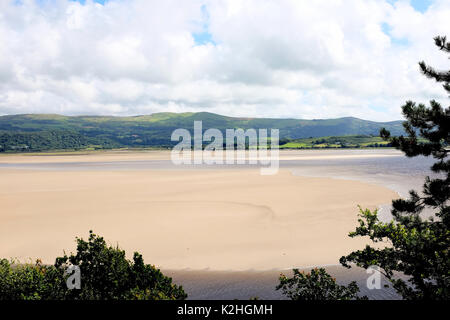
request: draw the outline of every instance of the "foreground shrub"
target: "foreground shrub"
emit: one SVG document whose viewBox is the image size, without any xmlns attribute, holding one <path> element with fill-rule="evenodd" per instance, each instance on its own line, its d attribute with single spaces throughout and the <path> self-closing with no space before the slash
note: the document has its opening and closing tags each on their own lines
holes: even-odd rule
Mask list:
<svg viewBox="0 0 450 320">
<path fill-rule="evenodd" d="M 39 260 L 34 264 L 30 263 L 24 264 L 18 264 L 15 260 L 9 261 L 3 258 L 0 262 L 0 300 L 30 300 L 53 299 L 59 299 L 63 297 L 64 285 L 65 285 L 64 272 L 52 266 L 46 266 L 41 264 Z"/>
<path fill-rule="evenodd" d="M 104 239 L 91 232 L 88 241 L 77 237 L 77 252 L 68 256 L 60 257 L 56 259 L 55 265 L 49 266 L 42 265 L 39 261 L 34 264 L 17 264 L 4 259 L 0 261 L 0 300 L 21 300 L 25 299 L 44 300 L 136 300 L 185 299 L 187 295 L 181 286 L 174 285 L 171 278 L 164 276 L 160 270 L 151 265 L 145 264 L 141 254 L 135 252 L 132 261 L 126 259 L 125 251 L 117 247 L 108 246 Z M 79 266 L 81 273 L 81 289 L 68 290 L 66 283 L 68 276 L 65 271 L 72 265 Z"/>
<path fill-rule="evenodd" d="M 292 300 L 342 300 L 365 299 L 367 297 L 360 298 L 356 295 L 359 291 L 357 284 L 353 281 L 347 286 L 337 284 L 335 279 L 328 274 L 325 269 L 321 268 L 319 269 L 315 268 L 309 273 L 301 272 L 297 269 L 293 269 L 294 274 L 292 278 L 289 278 L 284 275 L 280 275 L 280 284 L 275 288 L 278 290 L 282 290 L 283 294 Z"/>
</svg>

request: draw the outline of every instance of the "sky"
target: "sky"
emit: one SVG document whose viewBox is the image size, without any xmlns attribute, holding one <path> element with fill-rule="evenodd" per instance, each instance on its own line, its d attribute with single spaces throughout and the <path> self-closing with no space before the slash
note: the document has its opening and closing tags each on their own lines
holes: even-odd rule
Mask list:
<svg viewBox="0 0 450 320">
<path fill-rule="evenodd" d="M 230 116 L 316 119 L 352 116 L 375 121 L 401 120 L 401 106 L 408 100 L 425 103 L 432 99 L 448 105 L 448 97 L 442 86 L 420 74 L 418 62 L 424 60 L 435 68 L 449 70 L 449 58 L 434 46 L 433 37 L 447 34 L 450 38 L 450 0 L 191 0 L 95 0 L 0 0 L 0 114 L 51 113 L 70 115 L 139 115 L 160 112 L 191 112 L 206 111 Z"/>
</svg>

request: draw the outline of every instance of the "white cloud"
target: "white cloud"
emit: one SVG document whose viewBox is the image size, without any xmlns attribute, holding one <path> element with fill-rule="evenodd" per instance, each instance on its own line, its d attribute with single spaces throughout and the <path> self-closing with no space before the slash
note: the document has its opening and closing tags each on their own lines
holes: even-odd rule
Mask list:
<svg viewBox="0 0 450 320">
<path fill-rule="evenodd" d="M 102 114 L 129 115 L 166 111 L 208 111 L 237 116 L 320 118 L 354 116 L 376 120 L 400 119 L 400 106 L 408 99 L 424 102 L 434 98 L 446 103 L 446 94 L 440 86 L 419 74 L 417 61 L 424 60 L 439 68 L 448 68 L 448 58 L 434 47 L 432 38 L 450 31 L 450 2 L 443 0 L 435 0 L 425 12 L 416 11 L 407 0 L 390 1 L 370 0 L 261 1 L 205 0 L 183 1 L 111 0 L 102 5 L 89 0 L 83 5 L 75 1 L 58 0 L 22 1 L 0 0 L 0 114 L 25 113 Z M 203 32 L 212 42 L 196 43 L 195 36 Z"/>
</svg>

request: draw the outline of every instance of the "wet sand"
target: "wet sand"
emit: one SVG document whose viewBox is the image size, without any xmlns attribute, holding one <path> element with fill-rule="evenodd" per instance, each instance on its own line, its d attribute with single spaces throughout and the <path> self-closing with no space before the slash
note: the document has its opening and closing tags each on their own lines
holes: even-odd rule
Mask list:
<svg viewBox="0 0 450 320">
<path fill-rule="evenodd" d="M 279 283 L 279 277 L 281 273 L 287 276 L 292 276 L 291 270 L 281 271 L 274 270 L 264 271 L 199 271 L 177 270 L 163 270 L 164 274 L 172 277 L 175 283 L 181 284 L 188 294 L 188 299 L 197 300 L 232 300 L 234 299 L 245 300 L 256 297 L 263 300 L 281 300 L 286 298 L 276 287 Z M 385 277 L 381 276 L 381 289 L 368 289 L 367 284 L 367 280 L 370 275 L 364 269 L 356 267 L 348 269 L 338 265 L 324 267 L 328 273 L 337 279 L 337 282 L 342 285 L 347 285 L 352 281 L 356 281 L 360 290 L 359 295 L 378 300 L 396 300 L 401 298 L 392 287 L 387 288 L 383 285 L 391 285 Z M 310 272 L 311 268 L 306 268 L 301 271 Z"/>
<path fill-rule="evenodd" d="M 155 170 L 115 171 L 85 170 L 73 171 L 57 170 L 49 171 L 0 168 L 0 199 L 2 206 L 0 217 L 0 257 L 40 258 L 48 264 L 65 250 L 74 250 L 74 236 L 87 236 L 90 229 L 119 244 L 130 253 L 134 250 L 143 253 L 148 262 L 167 269 L 220 270 L 266 270 L 319 265 L 336 264 L 341 255 L 361 247 L 366 243 L 366 239 L 351 239 L 346 235 L 356 226 L 357 204 L 373 209 L 382 204 L 388 203 L 398 194 L 384 187 L 356 181 L 295 176 L 286 169 L 273 176 L 261 176 L 256 168 L 233 170 Z M 141 158 L 147 153 L 119 153 L 79 156 L 56 156 L 71 162 L 73 157 L 89 157 L 89 161 L 105 161 L 105 157 L 113 161 Z M 42 161 L 55 156 L 19 156 L 1 157 L 11 163 L 23 161 Z M 168 156 L 168 152 L 153 152 L 152 157 Z"/>
<path fill-rule="evenodd" d="M 356 226 L 358 205 L 373 209 L 398 197 L 397 193 L 379 184 L 325 177 L 305 177 L 282 165 L 293 159 L 305 164 L 317 160 L 321 161 L 366 158 L 377 159 L 398 156 L 393 150 L 380 151 L 363 150 L 356 152 L 300 151 L 280 151 L 281 168 L 277 175 L 261 177 L 259 167 L 209 167 L 205 170 L 170 166 L 170 152 L 158 151 L 130 152 L 119 151 L 65 155 L 0 155 L 0 257 L 13 257 L 23 260 L 40 258 L 46 263 L 53 263 L 56 256 L 75 250 L 74 238 L 78 236 L 87 237 L 90 229 L 126 250 L 130 258 L 133 251 L 141 251 L 147 263 L 155 264 L 185 287 L 191 299 L 246 299 L 256 296 L 265 299 L 281 299 L 281 293 L 275 289 L 280 271 L 289 273 L 289 268 L 326 265 L 328 270 L 343 284 L 357 279 L 364 293 L 371 297 L 392 299 L 398 297 L 391 291 L 387 290 L 364 292 L 365 271 L 356 269 L 347 270 L 337 265 L 339 257 L 368 243 L 366 239 L 351 239 L 346 235 Z"/>
<path fill-rule="evenodd" d="M 144 150 L 138 151 L 119 150 L 101 151 L 91 151 L 43 153 L 0 154 L 0 163 L 18 164 L 23 163 L 33 164 L 40 163 L 70 163 L 92 162 L 137 161 L 170 160 L 171 152 L 162 150 Z M 349 149 L 335 150 L 326 149 L 322 150 L 280 150 L 279 155 L 280 161 L 305 160 L 347 159 L 370 158 L 376 158 L 395 157 L 401 155 L 401 152 L 393 149 L 365 149 L 357 150 Z M 248 159 L 249 152 L 244 152 Z"/>
</svg>

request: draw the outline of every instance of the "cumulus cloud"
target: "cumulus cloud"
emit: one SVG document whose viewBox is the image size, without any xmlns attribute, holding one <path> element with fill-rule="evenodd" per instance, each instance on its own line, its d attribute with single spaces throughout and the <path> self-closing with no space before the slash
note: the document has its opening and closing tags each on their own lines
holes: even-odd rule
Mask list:
<svg viewBox="0 0 450 320">
<path fill-rule="evenodd" d="M 312 1 L 272 0 L 203 0 L 181 1 L 133 0 L 110 0 L 103 3 L 87 0 L 83 3 L 66 0 L 0 0 L 0 114 L 29 113 L 96 114 L 131 115 L 161 112 L 207 111 L 236 116 L 322 118 L 353 116 L 375 120 L 392 120 L 400 118 L 400 106 L 409 98 L 423 103 L 433 98 L 445 102 L 447 96 L 441 87 L 420 75 L 417 62 L 423 60 L 439 68 L 448 68 L 448 58 L 435 49 L 432 39 L 435 35 L 443 35 L 450 30 L 450 3 L 446 0 L 434 0 L 426 10 L 419 10 L 406 0 L 318 0 Z"/>
</svg>

